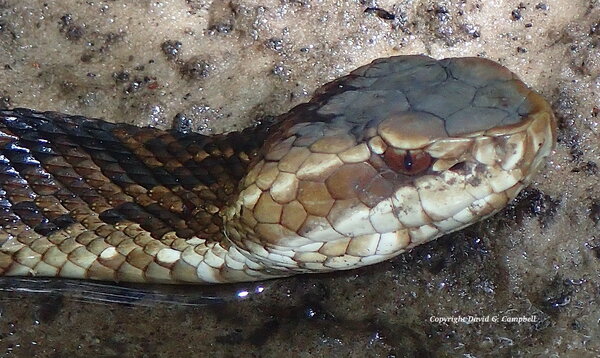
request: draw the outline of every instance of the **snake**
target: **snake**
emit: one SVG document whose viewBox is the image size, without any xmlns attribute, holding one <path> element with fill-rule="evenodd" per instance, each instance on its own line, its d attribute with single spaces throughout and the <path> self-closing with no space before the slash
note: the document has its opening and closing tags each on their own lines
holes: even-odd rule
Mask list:
<svg viewBox="0 0 600 358">
<path fill-rule="evenodd" d="M 273 119 L 239 131 L 209 136 L 181 130 L 167 130 L 22 108 L 0 110 L 0 276 L 35 276 L 127 282 L 179 283 L 226 283 L 262 280 L 293 275 L 352 269 L 385 261 L 413 248 L 484 219 L 507 206 L 543 167 L 556 142 L 556 119 L 549 103 L 507 68 L 491 60 L 475 57 L 436 59 L 422 55 L 405 55 L 378 59 L 318 88 L 310 100 Z"/>
</svg>

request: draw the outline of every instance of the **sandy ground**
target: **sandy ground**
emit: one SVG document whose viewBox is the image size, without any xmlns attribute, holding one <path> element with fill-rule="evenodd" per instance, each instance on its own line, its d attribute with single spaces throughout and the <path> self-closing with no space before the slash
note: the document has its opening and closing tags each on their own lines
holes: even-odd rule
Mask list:
<svg viewBox="0 0 600 358">
<path fill-rule="evenodd" d="M 389 262 L 356 271 L 320 276 L 298 277 L 259 284 L 213 288 L 184 288 L 183 295 L 215 296 L 226 302 L 192 306 L 159 304 L 143 305 L 92 304 L 75 299 L 72 294 L 0 292 L 0 357 L 155 357 L 216 355 L 233 357 L 288 356 L 403 357 L 413 356 L 470 357 L 499 356 L 591 357 L 600 355 L 600 275 L 600 192 L 598 188 L 600 152 L 600 2 L 596 0 L 496 1 L 459 0 L 445 1 L 296 0 L 46 1 L 0 0 L 0 107 L 29 107 L 167 128 L 178 112 L 193 120 L 195 130 L 207 133 L 238 129 L 264 117 L 279 114 L 304 101 L 320 85 L 374 59 L 390 55 L 422 53 L 438 58 L 457 56 L 484 56 L 506 65 L 551 102 L 559 121 L 559 143 L 545 170 L 515 204 L 486 221 L 422 247 Z M 489 317 L 490 322 L 440 322 L 439 317 Z M 505 318 L 533 317 L 535 322 L 503 322 Z M 247 298 L 237 299 L 238 292 L 251 291 Z M 3 279 L 2 287 L 20 284 Z"/>
</svg>

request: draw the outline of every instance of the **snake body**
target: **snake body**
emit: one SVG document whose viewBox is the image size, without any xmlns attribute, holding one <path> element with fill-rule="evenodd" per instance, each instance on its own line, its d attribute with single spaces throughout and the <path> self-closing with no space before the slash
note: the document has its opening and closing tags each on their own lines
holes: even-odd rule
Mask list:
<svg viewBox="0 0 600 358">
<path fill-rule="evenodd" d="M 376 60 L 320 88 L 308 103 L 298 105 L 269 125 L 263 124 L 238 133 L 210 136 L 115 124 L 89 118 L 21 109 L 0 111 L 0 275 L 43 276 L 138 282 L 187 283 L 218 283 L 259 280 L 302 273 L 344 270 L 380 262 L 447 233 L 458 230 L 500 210 L 526 186 L 543 165 L 556 139 L 555 118 L 548 103 L 507 69 L 489 60 L 474 58 L 433 59 L 425 56 L 400 56 Z"/>
</svg>

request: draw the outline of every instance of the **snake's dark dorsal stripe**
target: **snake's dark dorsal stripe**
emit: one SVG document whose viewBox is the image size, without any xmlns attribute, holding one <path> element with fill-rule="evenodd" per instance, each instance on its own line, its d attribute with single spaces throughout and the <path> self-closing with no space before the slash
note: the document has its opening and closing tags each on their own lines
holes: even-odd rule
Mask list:
<svg viewBox="0 0 600 358">
<path fill-rule="evenodd" d="M 102 220 L 102 213 L 112 206 L 119 208 L 134 200 L 126 191 L 128 187 L 136 183 L 132 176 L 125 168 L 131 168 L 132 174 L 140 170 L 143 175 L 136 176 L 145 186 L 158 184 L 153 178 L 149 170 L 132 156 L 128 155 L 122 145 L 111 136 L 109 131 L 115 126 L 104 122 L 105 132 L 89 125 L 90 120 L 80 120 L 76 118 L 55 118 L 52 123 L 36 116 L 25 116 L 7 122 L 8 129 L 15 131 L 18 137 L 24 130 L 36 132 L 38 140 L 47 141 L 68 167 L 54 169 L 51 165 L 41 165 L 47 167 L 37 168 L 41 172 L 47 170 L 51 171 L 55 181 L 61 182 L 69 191 L 85 200 L 93 211 L 99 214 Z M 146 230 L 152 229 L 153 236 L 158 237 L 169 230 L 166 224 L 154 216 L 129 210 L 131 221 L 139 224 Z M 22 129 L 21 123 L 26 123 L 26 128 Z M 17 127 L 14 122 L 21 122 Z M 22 146 L 27 144 L 20 141 Z"/>
</svg>

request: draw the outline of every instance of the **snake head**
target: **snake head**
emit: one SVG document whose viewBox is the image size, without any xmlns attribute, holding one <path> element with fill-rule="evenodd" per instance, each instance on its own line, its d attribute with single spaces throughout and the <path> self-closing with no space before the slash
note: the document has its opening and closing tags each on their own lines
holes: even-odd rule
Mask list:
<svg viewBox="0 0 600 358">
<path fill-rule="evenodd" d="M 322 87 L 308 103 L 299 106 L 282 116 L 241 185 L 238 200 L 225 215 L 227 237 L 249 258 L 280 273 L 348 269 L 382 261 L 447 233 L 460 229 L 496 212 L 512 200 L 540 169 L 551 151 L 556 138 L 555 118 L 548 103 L 507 69 L 492 61 L 476 58 L 457 58 L 438 61 L 424 56 L 400 56 L 378 60 Z"/>
</svg>

